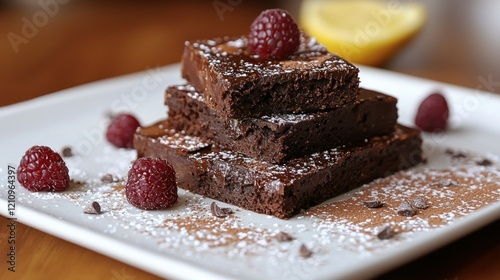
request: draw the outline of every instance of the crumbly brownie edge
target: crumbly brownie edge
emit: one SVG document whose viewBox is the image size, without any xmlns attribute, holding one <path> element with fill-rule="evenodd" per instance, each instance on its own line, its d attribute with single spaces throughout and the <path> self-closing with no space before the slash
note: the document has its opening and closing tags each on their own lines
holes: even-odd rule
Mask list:
<svg viewBox="0 0 500 280">
<path fill-rule="evenodd" d="M 178 182 L 180 187 L 205 196 L 232 204 L 255 212 L 273 215 L 279 218 L 289 218 L 301 210 L 319 203 L 377 178 L 384 177 L 399 170 L 405 169 L 422 162 L 421 140 L 418 131 L 399 126 L 395 133 L 388 136 L 371 138 L 368 143 L 345 149 L 335 158 L 330 158 L 330 152 L 319 153 L 311 156 L 293 160 L 289 163 L 287 168 L 294 166 L 306 167 L 307 172 L 291 175 L 290 170 L 278 176 L 274 181 L 267 177 L 266 170 L 281 170 L 283 166 L 276 165 L 262 164 L 261 169 L 249 168 L 244 163 L 232 164 L 223 159 L 229 152 L 222 151 L 215 147 L 201 146 L 205 148 L 185 153 L 160 138 L 136 134 L 134 144 L 139 157 L 158 157 L 167 159 L 174 167 L 178 175 Z M 211 158 L 215 153 L 219 159 Z M 317 164 L 319 168 L 309 168 Z"/>
<path fill-rule="evenodd" d="M 280 163 L 309 154 L 349 143 L 356 143 L 373 136 L 387 134 L 393 131 L 397 120 L 396 99 L 380 93 L 362 89 L 357 105 L 346 108 L 338 108 L 324 112 L 298 115 L 276 115 L 264 118 L 228 119 L 218 116 L 216 112 L 207 106 L 203 98 L 191 85 L 173 86 L 167 89 L 165 100 L 169 110 L 170 123 L 178 130 L 185 130 L 187 134 L 201 137 L 207 140 L 213 140 L 218 144 L 253 158 L 274 163 Z"/>
</svg>

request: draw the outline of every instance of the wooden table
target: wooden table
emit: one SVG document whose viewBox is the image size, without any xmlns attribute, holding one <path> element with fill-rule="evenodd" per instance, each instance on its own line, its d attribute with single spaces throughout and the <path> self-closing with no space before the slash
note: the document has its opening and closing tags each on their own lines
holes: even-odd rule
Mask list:
<svg viewBox="0 0 500 280">
<path fill-rule="evenodd" d="M 7 38 L 8 33 L 22 34 L 23 18 L 31 19 L 41 8 L 36 6 L 32 9 L 18 9 L 6 6 L 0 7 L 0 106 L 16 103 L 62 89 L 100 79 L 142 70 L 179 61 L 184 40 L 247 33 L 249 24 L 260 10 L 276 5 L 287 6 L 293 10 L 288 2 L 245 1 L 221 14 L 216 12 L 211 1 L 74 1 L 58 7 L 58 11 L 27 38 L 17 45 L 17 54 Z M 429 8 L 429 18 L 427 26 L 416 39 L 382 68 L 475 88 L 480 84 L 478 78 L 491 76 L 494 81 L 500 81 L 497 51 L 500 45 L 497 39 L 498 21 L 495 13 L 500 6 L 494 1 L 429 1 L 423 1 Z M 1 262 L 0 279 L 157 279 L 157 277 L 120 262 L 18 223 L 17 232 L 17 273 L 7 271 L 5 263 Z M 381 276 L 386 279 L 500 279 L 500 220 L 417 260 Z M 4 255 L 7 250 L 5 239 L 6 219 L 1 218 L 0 252 Z"/>
</svg>

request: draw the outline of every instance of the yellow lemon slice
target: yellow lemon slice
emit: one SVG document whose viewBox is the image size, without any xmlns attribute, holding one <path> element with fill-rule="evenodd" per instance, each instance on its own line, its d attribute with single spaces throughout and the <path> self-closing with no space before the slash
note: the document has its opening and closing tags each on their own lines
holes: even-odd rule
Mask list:
<svg viewBox="0 0 500 280">
<path fill-rule="evenodd" d="M 426 19 L 425 7 L 417 3 L 404 3 L 394 0 L 379 1 L 375 0 L 303 0 L 300 12 L 300 24 L 305 31 L 327 47 L 330 52 L 337 53 L 344 58 L 352 62 L 369 65 L 379 65 L 383 63 L 421 29 Z"/>
</svg>

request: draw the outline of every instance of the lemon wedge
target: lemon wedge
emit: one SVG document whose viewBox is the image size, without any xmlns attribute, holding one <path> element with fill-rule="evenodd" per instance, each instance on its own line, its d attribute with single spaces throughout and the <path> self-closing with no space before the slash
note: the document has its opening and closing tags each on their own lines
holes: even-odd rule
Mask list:
<svg viewBox="0 0 500 280">
<path fill-rule="evenodd" d="M 351 62 L 375 66 L 386 62 L 390 57 L 422 28 L 426 19 L 425 8 L 419 3 L 404 3 L 394 0 L 386 0 L 382 1 L 372 0 L 303 0 L 300 12 L 300 23 L 303 29 L 321 43 L 331 52 L 336 53 Z"/>
</svg>

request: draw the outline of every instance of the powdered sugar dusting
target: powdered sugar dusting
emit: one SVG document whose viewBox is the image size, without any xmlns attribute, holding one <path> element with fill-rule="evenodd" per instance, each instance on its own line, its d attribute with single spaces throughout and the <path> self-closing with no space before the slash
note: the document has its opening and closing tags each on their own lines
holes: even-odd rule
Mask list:
<svg viewBox="0 0 500 280">
<path fill-rule="evenodd" d="M 275 114 L 267 116 L 263 116 L 259 119 L 262 121 L 266 121 L 278 125 L 278 126 L 291 125 L 310 120 L 313 120 L 316 116 L 316 114 L 302 114 L 298 113 L 296 114 Z M 198 92 L 192 85 L 188 84 L 184 85 L 179 85 L 175 86 L 178 90 L 186 93 L 187 97 L 196 100 L 200 102 L 206 103 L 203 95 Z M 238 123 L 241 120 L 235 119 L 230 119 L 230 122 L 234 124 L 233 127 L 236 128 Z M 247 119 L 250 121 L 253 119 Z"/>
<path fill-rule="evenodd" d="M 179 137 L 179 132 L 175 132 L 171 135 L 166 135 L 157 139 L 162 143 L 167 144 L 173 147 L 178 148 L 183 151 L 188 153 L 198 151 L 211 145 L 207 142 L 203 141 L 200 138 L 182 134 L 182 137 Z"/>
<path fill-rule="evenodd" d="M 352 193 L 349 199 L 326 204 L 307 211 L 304 215 L 313 219 L 316 228 L 321 232 L 318 236 L 328 236 L 328 232 L 335 231 L 339 228 L 348 230 L 344 239 L 353 232 L 360 237 L 356 240 L 352 240 L 358 247 L 370 250 L 379 248 L 382 244 L 376 241 L 375 231 L 385 225 L 390 224 L 398 234 L 409 234 L 426 231 L 442 227 L 483 207 L 500 201 L 500 168 L 486 168 L 473 164 L 459 165 L 442 170 L 427 168 L 405 171 L 373 182 Z M 404 201 L 411 201 L 418 197 L 425 199 L 430 206 L 426 209 L 416 209 L 417 213 L 414 217 L 399 216 L 396 212 L 397 207 Z M 367 208 L 362 201 L 377 199 L 383 201 L 383 208 Z M 457 183 L 452 186 L 443 186 L 438 182 L 451 179 Z M 322 243 L 330 242 L 328 238 L 321 238 Z"/>
<path fill-rule="evenodd" d="M 215 73 L 220 73 L 222 80 L 230 78 L 260 79 L 262 77 L 270 77 L 280 75 L 282 71 L 289 72 L 294 72 L 307 70 L 309 76 L 314 77 L 318 73 L 326 71 L 349 71 L 356 68 L 334 54 L 328 53 L 325 47 L 318 43 L 315 38 L 308 37 L 302 34 L 300 46 L 297 51 L 285 60 L 274 61 L 270 60 L 263 61 L 255 57 L 246 50 L 247 41 L 246 37 L 234 38 L 223 38 L 212 40 L 202 40 L 191 43 L 192 47 L 196 49 L 200 56 L 207 60 L 210 69 Z"/>
<path fill-rule="evenodd" d="M 273 115 L 265 116 L 261 117 L 262 120 L 277 124 L 277 125 L 294 124 L 305 121 L 314 119 L 316 115 L 312 114 L 277 114 Z"/>
</svg>

